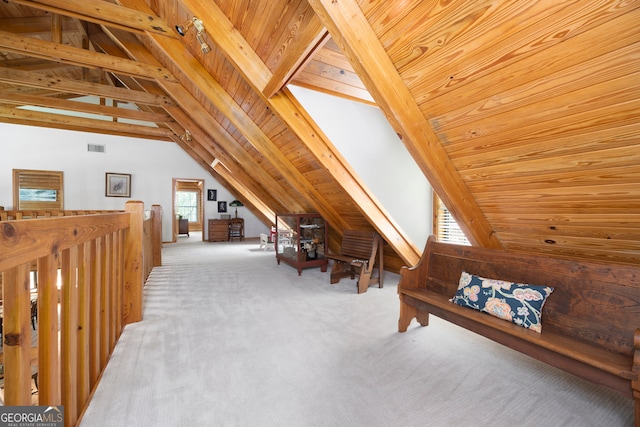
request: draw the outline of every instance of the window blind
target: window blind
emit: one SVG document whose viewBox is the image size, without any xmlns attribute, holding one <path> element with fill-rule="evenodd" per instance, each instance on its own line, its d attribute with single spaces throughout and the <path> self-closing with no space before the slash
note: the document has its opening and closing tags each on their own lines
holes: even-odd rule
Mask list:
<svg viewBox="0 0 640 427">
<path fill-rule="evenodd" d="M 470 243 L 458 225 L 455 220 L 442 201 L 438 200 L 437 231 L 437 236 L 438 241 L 447 242 L 457 244 L 470 245 Z"/>
</svg>

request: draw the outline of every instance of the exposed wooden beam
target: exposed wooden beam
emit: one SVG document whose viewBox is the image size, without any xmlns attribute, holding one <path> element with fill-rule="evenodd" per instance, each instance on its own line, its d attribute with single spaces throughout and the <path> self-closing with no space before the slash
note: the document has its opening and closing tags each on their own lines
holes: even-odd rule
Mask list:
<svg viewBox="0 0 640 427">
<path fill-rule="evenodd" d="M 171 83 L 164 83 L 163 88 L 178 104 L 178 106 L 169 106 L 165 109 L 188 130 L 193 134 L 194 140 L 201 144 L 215 158 L 220 159 L 239 181 L 252 184 L 245 184 L 256 194 L 260 194 L 263 200 L 268 202 L 272 206 L 287 206 L 291 209 L 301 209 L 299 202 L 285 189 L 276 182 L 252 156 L 239 146 L 227 130 L 216 121 L 211 119 L 211 115 L 181 84 Z M 114 46 L 109 47 L 105 40 L 106 36 L 123 52 L 130 58 L 154 64 L 158 62 L 145 47 L 130 33 L 105 29 L 105 33 L 91 38 L 103 49 L 108 50 L 110 54 L 115 55 Z M 148 92 L 155 92 L 146 81 L 138 81 Z M 194 123 L 191 126 L 185 123 Z"/>
<path fill-rule="evenodd" d="M 161 114 L 122 108 L 112 107 L 93 104 L 85 102 L 64 100 L 55 98 L 15 93 L 4 90 L 0 92 L 0 102 L 8 104 L 14 104 L 22 106 L 36 106 L 64 110 L 81 112 L 106 116 L 118 119 L 127 119 L 157 123 L 169 122 L 173 120 L 168 114 Z"/>
<path fill-rule="evenodd" d="M 323 27 L 324 32 L 322 38 L 311 48 L 303 62 L 301 63 L 289 78 L 288 82 L 295 80 L 300 73 L 304 70 L 313 59 L 317 57 L 324 47 L 331 39 L 330 35 L 327 30 Z M 266 90 L 264 92 L 267 96 L 269 92 Z"/>
<path fill-rule="evenodd" d="M 347 84 L 339 80 L 332 80 L 320 77 L 319 76 L 322 71 L 314 72 L 309 72 L 309 68 L 315 64 L 310 64 L 305 70 L 295 76 L 296 77 L 288 83 L 292 85 L 302 87 L 319 92 L 324 93 L 362 103 L 373 106 L 377 106 L 373 99 L 367 90 L 358 88 Z M 335 69 L 329 70 L 325 69 L 324 73 L 329 74 L 329 72 L 335 71 Z"/>
<path fill-rule="evenodd" d="M 51 33 L 52 41 L 59 44 L 62 43 L 62 16 L 58 14 L 53 14 L 51 17 Z"/>
<path fill-rule="evenodd" d="M 248 205 L 254 207 L 262 216 L 263 221 L 266 225 L 271 226 L 275 224 L 275 213 L 264 201 L 261 195 L 256 195 L 250 188 L 245 185 L 245 181 L 241 179 L 236 175 L 232 173 L 222 164 L 218 163 L 213 169 L 237 190 L 240 198 L 244 199 Z"/>
<path fill-rule="evenodd" d="M 166 96 L 161 96 L 139 91 L 136 91 L 88 82 L 84 82 L 56 77 L 52 77 L 42 74 L 11 69 L 4 67 L 0 67 L 0 82 L 8 83 L 38 88 L 54 90 L 61 92 L 68 92 L 80 95 L 92 95 L 100 97 L 116 99 L 122 101 L 165 107 L 171 104 L 171 100 Z"/>
<path fill-rule="evenodd" d="M 137 125 L 85 118 L 59 114 L 54 114 L 8 107 L 0 105 L 0 116 L 11 121 L 34 122 L 56 125 L 65 128 L 74 128 L 77 130 L 90 131 L 94 131 L 100 130 L 103 134 L 106 130 L 109 133 L 118 134 L 137 135 L 137 137 L 152 138 L 156 138 L 165 140 L 173 136 L 172 132 L 167 129 L 155 127 Z"/>
<path fill-rule="evenodd" d="M 208 72 L 198 62 L 184 47 L 180 41 L 149 34 L 149 38 L 159 50 L 170 59 L 185 77 L 199 88 L 201 92 L 256 148 L 270 161 L 289 183 L 294 188 L 298 191 L 333 225 L 340 228 L 346 228 L 347 224 L 344 219 L 338 212 L 290 161 L 269 138 L 263 131 Z M 121 0 L 120 4 L 133 5 L 142 10 L 149 7 L 141 0 Z M 166 82 L 158 82 L 164 87 L 169 83 Z M 211 3 L 209 7 L 215 7 Z"/>
<path fill-rule="evenodd" d="M 72 69 L 76 67 L 75 65 L 52 62 L 45 59 L 26 57 L 21 57 L 19 58 L 1 61 L 2 65 L 8 68 L 26 71 L 63 71 L 66 69 Z"/>
<path fill-rule="evenodd" d="M 271 78 L 263 90 L 264 95 L 269 98 L 279 91 L 292 77 L 309 59 L 314 51 L 326 41 L 329 36 L 319 19 L 314 14 L 308 24 L 301 29 L 301 33 L 295 43 L 286 50 L 286 57 L 281 61 L 277 70 L 273 71 Z"/>
<path fill-rule="evenodd" d="M 47 34 L 51 34 L 51 17 L 47 16 L 41 17 L 22 17 L 0 18 L 0 27 L 5 31 L 17 34 L 28 34 L 32 35 Z M 76 23 L 70 17 L 62 17 L 61 23 L 63 32 L 78 32 L 81 30 Z"/>
<path fill-rule="evenodd" d="M 231 191 L 237 192 L 246 201 L 245 205 L 267 226 L 271 226 L 275 220 L 275 214 L 269 206 L 273 202 L 269 197 L 265 197 L 265 193 L 245 171 L 235 166 L 229 167 L 216 159 L 204 144 L 200 143 L 197 139 L 207 140 L 208 135 L 192 122 L 188 115 L 177 107 L 172 107 L 180 112 L 176 117 L 180 124 L 176 123 L 169 126 L 176 135 L 172 139 L 178 145 L 215 178 Z M 182 126 L 190 130 L 191 138 L 187 139 L 176 136 L 183 132 Z"/>
<path fill-rule="evenodd" d="M 61 62 L 91 68 L 97 68 L 151 80 L 160 80 L 173 81 L 173 75 L 163 68 L 125 59 L 112 57 L 107 55 L 73 47 L 14 34 L 4 31 L 0 31 L 0 49 L 28 56 L 42 58 L 57 62 Z"/>
<path fill-rule="evenodd" d="M 177 144 L 197 162 L 202 168 L 208 172 L 220 183 L 226 188 L 244 196 L 245 201 L 245 206 L 259 219 L 267 226 L 272 226 L 275 216 L 266 204 L 252 194 L 250 190 L 244 185 L 245 181 L 241 179 L 240 180 L 231 172 L 219 163 L 214 166 L 209 163 L 201 156 L 201 152 L 197 150 L 197 147 L 202 148 L 198 143 L 194 145 L 175 136 L 172 140 Z"/>
<path fill-rule="evenodd" d="M 67 15 L 82 20 L 110 26 L 128 31 L 135 30 L 139 32 L 150 32 L 176 38 L 177 37 L 172 27 L 168 26 L 164 21 L 153 15 L 139 12 L 135 10 L 126 8 L 106 1 L 96 0 L 37 0 L 33 1 L 27 0 L 11 0 L 11 2 L 50 12 Z"/>
<path fill-rule="evenodd" d="M 232 99 L 217 82 L 208 82 L 201 86 L 207 88 L 206 95 L 213 103 L 234 125 L 276 168 L 289 183 L 294 188 L 309 200 L 323 216 L 339 227 L 344 221 L 330 204 L 325 201 L 321 193 L 311 185 L 301 172 L 296 169 L 286 157 L 264 133 Z M 293 210 L 302 208 L 298 202 L 287 193 L 283 205 Z M 249 155 L 242 148 L 235 152 L 248 160 Z M 251 164 L 245 161 L 241 163 L 244 168 L 251 169 L 250 165 L 255 163 L 251 157 Z M 169 83 L 162 83 L 166 91 L 170 92 Z M 273 177 L 269 177 L 269 182 L 276 184 Z M 229 141 L 233 146 L 237 145 L 236 140 Z M 189 74 L 190 78 L 195 78 L 194 74 Z M 281 187 L 279 185 L 275 188 L 279 191 Z M 224 149 L 232 149 L 226 145 Z M 292 200 L 286 202 L 287 198 Z"/>
<path fill-rule="evenodd" d="M 207 162 L 207 156 L 203 157 L 203 153 L 195 150 L 194 146 L 183 140 L 179 136 L 175 135 L 170 139 L 175 143 L 182 149 L 195 161 L 205 170 L 211 174 L 215 176 L 214 171 L 211 165 L 211 161 Z"/>
<path fill-rule="evenodd" d="M 271 78 L 271 72 L 252 49 L 216 4 L 210 4 L 204 0 L 185 0 L 182 2 L 206 23 L 211 23 L 206 27 L 213 29 L 212 38 L 236 68 L 263 98 L 264 102 L 292 129 L 326 169 L 351 197 L 373 226 L 383 235 L 385 239 L 404 260 L 412 266 L 420 259 L 419 251 L 362 182 L 344 158 L 335 148 L 320 129 L 288 90 L 281 91 L 271 98 L 264 97 L 263 90 Z M 349 229 L 348 223 L 341 219 L 338 223 L 332 222 L 332 218 L 326 218 L 337 229 Z"/>
<path fill-rule="evenodd" d="M 279 186 L 271 177 L 267 176 L 260 166 L 256 164 L 251 169 L 251 174 L 228 155 L 203 129 L 194 122 L 188 114 L 178 107 L 172 107 L 172 113 L 178 122 L 182 124 L 185 130 L 189 130 L 192 136 L 192 140 L 183 143 L 190 146 L 191 150 L 207 161 L 207 165 L 217 174 L 221 175 L 240 193 L 247 191 L 254 195 L 260 201 L 255 201 L 250 197 L 251 203 L 263 215 L 270 218 L 269 223 L 273 222 L 275 218 L 269 216 L 272 211 L 272 207 L 279 207 L 286 206 L 274 198 L 274 192 L 280 191 Z M 256 179 L 268 180 L 261 183 L 268 183 L 266 189 Z M 217 158 L 218 162 L 215 167 L 211 165 Z M 219 165 L 225 165 L 222 169 Z"/>
<path fill-rule="evenodd" d="M 227 146 L 232 148 L 242 159 L 243 168 L 211 137 L 211 133 L 205 132 L 194 119 L 194 117 L 210 117 L 201 105 L 180 85 L 171 85 L 173 89 L 169 94 L 180 102 L 187 103 L 188 115 L 183 108 L 176 106 L 167 109 L 179 124 L 169 125 L 178 136 L 188 129 L 192 136 L 190 141 L 174 138 L 181 147 L 221 182 L 226 182 L 229 187 L 242 194 L 247 194 L 248 207 L 269 226 L 275 219 L 272 210 L 267 206 L 280 207 L 285 203 L 296 205 L 296 201 L 270 177 L 255 160 L 239 147 L 219 124 L 209 119 L 202 121 L 207 128 L 214 128 L 214 134 L 228 142 Z M 130 58 L 152 63 L 156 61 L 140 42 L 129 33 L 104 29 L 106 32 L 92 36 L 92 41 L 111 55 L 117 55 L 115 44 L 121 54 L 126 53 Z M 156 92 L 150 82 L 138 81 L 137 83 L 150 93 Z M 214 159 L 220 160 L 215 168 L 210 165 Z M 287 198 L 283 201 L 274 199 L 274 195 Z M 266 188 L 257 181 L 268 183 Z M 252 170 L 250 175 L 245 168 Z"/>
<path fill-rule="evenodd" d="M 355 0 L 308 0 L 331 34 L 333 39 L 341 48 L 373 97 L 387 116 L 394 127 L 402 136 L 403 142 L 421 169 L 469 239 L 474 244 L 487 247 L 500 248 L 501 244 L 496 237 L 492 228 L 442 146 L 398 72 Z"/>
</svg>

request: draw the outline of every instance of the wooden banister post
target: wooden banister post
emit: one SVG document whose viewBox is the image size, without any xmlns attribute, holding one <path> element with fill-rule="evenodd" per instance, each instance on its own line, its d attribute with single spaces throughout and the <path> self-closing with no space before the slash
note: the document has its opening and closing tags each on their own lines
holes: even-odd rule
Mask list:
<svg viewBox="0 0 640 427">
<path fill-rule="evenodd" d="M 143 249 L 144 204 L 140 201 L 128 201 L 125 205 L 125 212 L 130 213 L 130 226 L 127 232 L 124 251 L 124 281 L 123 304 L 123 325 L 140 321 L 142 320 L 142 297 L 144 280 Z"/>
<path fill-rule="evenodd" d="M 161 255 L 162 251 L 162 209 L 160 205 L 154 204 L 151 209 L 152 213 L 152 229 L 153 263 L 153 267 L 160 266 L 162 265 L 162 259 Z"/>
<path fill-rule="evenodd" d="M 29 275 L 30 263 L 25 263 L 3 272 L 4 291 L 3 300 L 4 307 L 3 364 L 12 368 L 6 370 L 4 374 L 4 404 L 8 406 L 26 406 L 31 405 L 31 368 L 30 357 L 31 335 L 30 312 Z"/>
</svg>

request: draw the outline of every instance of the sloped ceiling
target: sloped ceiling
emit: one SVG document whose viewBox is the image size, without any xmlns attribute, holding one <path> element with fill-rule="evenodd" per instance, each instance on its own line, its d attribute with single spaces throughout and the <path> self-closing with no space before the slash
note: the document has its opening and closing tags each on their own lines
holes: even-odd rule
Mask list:
<svg viewBox="0 0 640 427">
<path fill-rule="evenodd" d="M 319 211 L 332 226 L 333 250 L 339 246 L 341 230 L 375 228 L 384 236 L 391 265 L 415 264 L 419 253 L 285 86 L 293 84 L 379 106 L 437 192 L 474 245 L 640 264 L 640 30 L 640 3 L 633 1 L 446 1 L 396 0 L 377 1 L 319 0 L 284 1 L 122 0 L 117 2 L 68 0 L 4 1 L 0 3 L 0 121 L 174 141 L 236 194 L 269 225 L 277 212 Z M 195 16 L 203 21 L 209 52 L 202 51 L 193 28 L 182 38 L 173 28 Z M 104 121 L 24 110 L 25 105 L 82 111 L 114 118 Z M 84 94 L 118 102 L 92 106 L 72 100 Z M 139 111 L 117 107 L 124 103 L 137 105 Z M 131 124 L 126 119 L 139 120 L 153 125 Z"/>
</svg>

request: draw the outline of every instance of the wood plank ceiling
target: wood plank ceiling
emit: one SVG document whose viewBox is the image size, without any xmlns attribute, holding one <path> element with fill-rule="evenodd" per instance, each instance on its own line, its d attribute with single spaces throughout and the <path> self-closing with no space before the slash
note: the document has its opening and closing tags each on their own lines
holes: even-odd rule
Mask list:
<svg viewBox="0 0 640 427">
<path fill-rule="evenodd" d="M 319 211 L 332 226 L 332 250 L 339 246 L 341 230 L 376 228 L 385 238 L 390 265 L 415 264 L 420 254 L 287 89 L 290 83 L 380 107 L 414 158 L 474 245 L 640 264 L 640 18 L 640 1 L 465 0 L 272 0 L 268 1 L 140 0 L 99 1 L 63 0 L 5 0 L 0 3 L 0 121 L 174 141 L 231 190 L 269 225 L 275 212 Z M 27 105 L 79 111 L 114 118 L 110 122 L 18 108 Z M 193 28 L 182 38 L 173 28 L 197 15 L 207 29 L 198 42 Z M 84 94 L 118 101 L 94 105 L 73 100 Z M 124 119 L 136 119 L 153 125 L 130 124 Z M 209 52 L 202 51 L 200 40 L 208 45 Z M 122 102 L 137 108 L 122 108 Z"/>
</svg>

